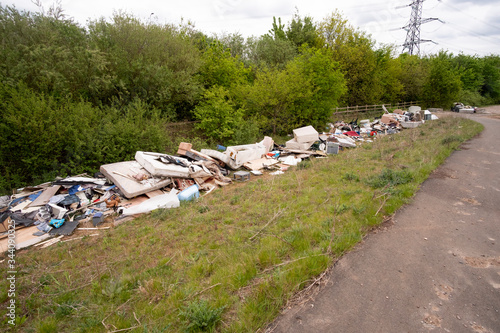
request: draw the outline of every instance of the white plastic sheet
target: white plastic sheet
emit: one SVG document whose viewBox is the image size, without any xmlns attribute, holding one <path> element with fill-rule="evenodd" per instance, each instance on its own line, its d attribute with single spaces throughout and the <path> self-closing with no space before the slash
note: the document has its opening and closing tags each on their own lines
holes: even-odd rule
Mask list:
<svg viewBox="0 0 500 333">
<path fill-rule="evenodd" d="M 132 215 L 139 214 L 148 213 L 156 209 L 160 209 L 175 208 L 180 206 L 180 202 L 177 196 L 177 190 L 173 190 L 168 193 L 154 197 L 143 202 L 138 205 L 128 208 L 122 208 L 118 211 L 124 215 Z"/>
</svg>

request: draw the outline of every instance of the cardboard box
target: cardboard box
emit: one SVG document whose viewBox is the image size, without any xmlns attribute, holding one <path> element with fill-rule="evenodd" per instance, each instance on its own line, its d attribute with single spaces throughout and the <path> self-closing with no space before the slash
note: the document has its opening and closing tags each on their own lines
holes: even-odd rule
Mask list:
<svg viewBox="0 0 500 333">
<path fill-rule="evenodd" d="M 290 149 L 305 150 L 309 149 L 315 141 L 309 142 L 300 143 L 295 140 L 296 139 L 292 139 L 286 142 L 286 148 Z"/>
<path fill-rule="evenodd" d="M 384 114 L 381 119 L 381 122 L 385 124 L 396 123 L 398 123 L 397 118 L 395 115 L 391 114 Z"/>
<path fill-rule="evenodd" d="M 190 143 L 181 142 L 179 145 L 177 153 L 179 155 L 185 155 L 188 150 L 189 152 L 192 148 L 192 144 Z"/>
<path fill-rule="evenodd" d="M 304 143 L 313 142 L 313 143 L 319 139 L 319 135 L 317 131 L 311 126 L 308 126 L 296 129 L 293 130 L 294 138 L 298 143 Z"/>
<path fill-rule="evenodd" d="M 192 149 L 192 144 L 190 143 L 181 142 L 179 145 L 179 149 L 185 150 L 188 151 Z"/>
<path fill-rule="evenodd" d="M 242 165 L 253 160 L 259 159 L 267 153 L 265 145 L 259 144 L 250 144 L 248 145 L 243 145 L 227 147 L 226 154 L 233 160 L 234 160 L 237 165 Z"/>
<path fill-rule="evenodd" d="M 10 222 L 10 218 L 6 213 L 4 214 L 0 214 L 0 231 L 1 233 L 9 231 L 8 230 Z M 3 218 L 3 222 L 2 220 Z M 7 218 L 4 218 L 5 217 Z"/>
</svg>

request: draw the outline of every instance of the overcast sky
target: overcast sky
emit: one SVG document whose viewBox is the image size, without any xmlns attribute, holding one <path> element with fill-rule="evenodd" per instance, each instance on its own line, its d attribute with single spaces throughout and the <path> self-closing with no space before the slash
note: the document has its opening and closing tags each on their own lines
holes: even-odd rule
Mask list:
<svg viewBox="0 0 500 333">
<path fill-rule="evenodd" d="M 239 33 L 246 37 L 264 35 L 272 26 L 272 16 L 281 17 L 283 23 L 287 24 L 297 8 L 301 16 L 311 16 L 316 21 L 320 21 L 337 9 L 341 11 L 351 24 L 370 34 L 377 43 L 402 45 L 407 33 L 400 28 L 408 24 L 411 12 L 409 5 L 413 0 L 391 0 L 387 1 L 375 0 L 326 1 L 322 0 L 255 0 L 251 1 L 237 0 L 80 0 L 60 0 L 65 14 L 84 26 L 88 20 L 104 17 L 109 19 L 115 11 L 121 10 L 145 21 L 150 19 L 159 23 L 179 23 L 182 19 L 192 21 L 196 28 L 208 35 L 224 33 Z M 455 54 L 462 53 L 482 56 L 500 53 L 500 12 L 498 8 L 499 0 L 425 0 L 423 7 L 422 18 L 438 18 L 444 22 L 432 21 L 421 26 L 421 39 L 431 40 L 436 43 L 421 43 L 421 53 L 426 54 L 436 53 L 442 49 L 447 50 Z M 38 10 L 31 0 L 0 0 L 3 5 L 14 5 L 18 9 L 34 11 Z M 40 0 L 47 10 L 55 1 Z"/>
</svg>

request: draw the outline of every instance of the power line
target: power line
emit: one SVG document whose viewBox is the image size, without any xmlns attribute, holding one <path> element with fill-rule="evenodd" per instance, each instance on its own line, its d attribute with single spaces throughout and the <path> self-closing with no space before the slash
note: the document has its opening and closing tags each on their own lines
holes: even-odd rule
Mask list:
<svg viewBox="0 0 500 333">
<path fill-rule="evenodd" d="M 475 17 L 475 16 L 465 12 L 459 8 L 458 8 L 447 3 L 442 1 L 443 0 L 438 0 L 439 2 L 444 4 L 444 5 L 449 7 L 459 12 L 460 12 L 468 17 L 472 18 L 480 22 L 496 29 L 500 30 L 500 27 L 492 24 L 482 19 Z"/>
<path fill-rule="evenodd" d="M 447 24 L 451 25 L 454 29 L 458 30 L 467 34 L 475 35 L 478 38 L 484 40 L 488 42 L 492 42 L 491 40 L 487 40 L 484 38 L 489 38 L 496 41 L 498 43 L 500 43 L 500 38 L 483 34 L 478 33 L 471 30 L 467 30 L 465 29 L 461 26 L 457 24 L 451 22 L 447 22 L 446 20 L 445 24 Z"/>
</svg>

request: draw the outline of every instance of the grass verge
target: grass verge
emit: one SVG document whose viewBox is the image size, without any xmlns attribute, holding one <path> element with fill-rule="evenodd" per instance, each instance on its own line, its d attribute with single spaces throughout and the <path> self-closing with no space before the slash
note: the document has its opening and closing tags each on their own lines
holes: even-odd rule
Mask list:
<svg viewBox="0 0 500 333">
<path fill-rule="evenodd" d="M 315 159 L 280 176 L 263 176 L 246 183 L 235 184 L 174 210 L 159 210 L 110 230 L 101 237 L 89 237 L 77 242 L 59 243 L 43 250 L 33 249 L 18 252 L 16 260 L 16 315 L 20 318 L 17 329 L 26 332 L 195 332 L 199 331 L 240 332 L 255 332 L 270 322 L 293 295 L 307 286 L 335 260 L 361 240 L 365 234 L 409 201 L 429 174 L 465 141 L 482 131 L 482 125 L 462 118 L 446 118 L 378 140 L 324 159 Z M 1 314 L 4 319 L 9 300 L 6 268 L 1 272 L 0 292 Z M 10 325 L 4 320 L 1 327 L 9 329 Z"/>
</svg>

